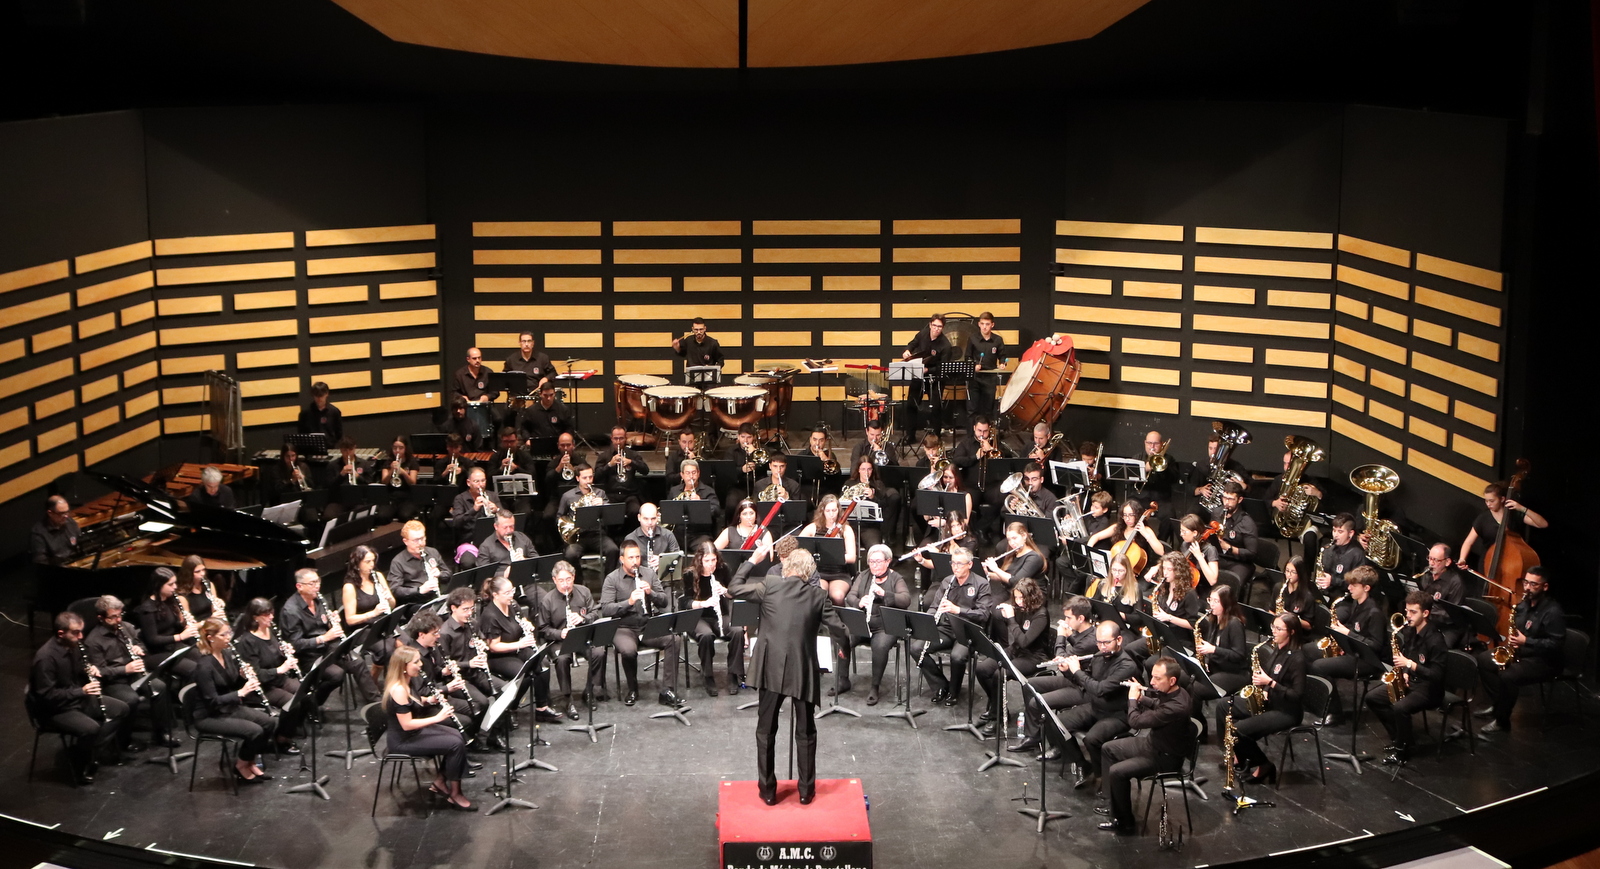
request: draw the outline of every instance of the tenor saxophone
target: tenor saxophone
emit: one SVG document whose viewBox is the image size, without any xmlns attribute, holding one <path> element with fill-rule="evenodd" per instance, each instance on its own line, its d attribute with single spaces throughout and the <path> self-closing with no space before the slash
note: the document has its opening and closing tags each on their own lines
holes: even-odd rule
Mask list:
<svg viewBox="0 0 1600 869">
<path fill-rule="evenodd" d="M 1247 710 L 1253 715 L 1258 715 L 1265 711 L 1267 700 L 1267 695 L 1265 689 L 1257 685 L 1253 684 L 1246 685 L 1238 692 L 1238 696 L 1245 701 Z M 1264 673 L 1260 660 L 1260 650 L 1271 641 L 1271 637 L 1263 640 L 1252 649 L 1251 668 L 1252 679 Z"/>
<path fill-rule="evenodd" d="M 1388 698 L 1391 704 L 1397 702 L 1407 694 L 1409 687 L 1406 674 L 1395 666 L 1383 674 L 1382 680 L 1386 686 Z M 1400 645 L 1399 632 L 1405 625 L 1404 616 L 1400 613 L 1394 613 L 1390 620 L 1391 629 L 1390 634 L 1392 656 L 1399 656 L 1403 654 Z"/>
</svg>

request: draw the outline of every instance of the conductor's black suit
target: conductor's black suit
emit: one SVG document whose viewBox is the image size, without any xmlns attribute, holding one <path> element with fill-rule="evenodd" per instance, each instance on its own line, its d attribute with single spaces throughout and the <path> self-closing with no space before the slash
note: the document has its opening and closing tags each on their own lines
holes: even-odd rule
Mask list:
<svg viewBox="0 0 1600 869">
<path fill-rule="evenodd" d="M 761 605 L 759 636 L 750 667 L 750 684 L 759 690 L 757 733 L 758 784 L 762 797 L 771 803 L 777 794 L 774 767 L 774 739 L 784 696 L 793 698 L 796 704 L 799 791 L 802 801 L 809 802 L 815 791 L 816 729 L 813 710 L 821 695 L 816 636 L 820 627 L 826 625 L 839 645 L 847 633 L 826 592 L 795 577 L 781 576 L 737 583 L 728 590 L 734 598 L 756 601 Z"/>
</svg>

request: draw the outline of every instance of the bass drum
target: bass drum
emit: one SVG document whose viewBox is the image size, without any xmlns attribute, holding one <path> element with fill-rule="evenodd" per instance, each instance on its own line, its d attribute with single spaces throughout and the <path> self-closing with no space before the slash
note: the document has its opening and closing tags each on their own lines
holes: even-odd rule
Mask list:
<svg viewBox="0 0 1600 869">
<path fill-rule="evenodd" d="M 1070 399 L 1079 379 L 1081 366 L 1076 359 L 1072 339 L 1063 335 L 1038 340 L 1022 354 L 1016 370 L 1007 384 L 1000 403 L 1001 413 L 1010 416 L 1020 428 L 1043 422 L 1053 427 Z"/>
<path fill-rule="evenodd" d="M 644 391 L 650 388 L 668 385 L 669 381 L 664 378 L 647 375 L 623 375 L 617 377 L 615 385 L 615 403 L 618 422 L 624 425 L 647 419 L 647 413 L 644 401 Z"/>
<path fill-rule="evenodd" d="M 758 423 L 763 417 L 769 398 L 767 390 L 759 386 L 745 385 L 712 387 L 706 391 L 707 401 L 722 431 L 736 433 L 741 425 L 748 423 Z"/>
<path fill-rule="evenodd" d="M 664 433 L 681 431 L 690 427 L 702 410 L 703 394 L 699 388 L 689 386 L 661 385 L 644 390 L 644 402 L 648 421 L 653 427 Z"/>
</svg>

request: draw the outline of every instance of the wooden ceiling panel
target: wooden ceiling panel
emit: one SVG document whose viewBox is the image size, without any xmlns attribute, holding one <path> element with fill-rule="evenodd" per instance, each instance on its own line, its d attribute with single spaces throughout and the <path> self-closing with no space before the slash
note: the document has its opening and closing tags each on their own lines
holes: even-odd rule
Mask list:
<svg viewBox="0 0 1600 869">
<path fill-rule="evenodd" d="M 335 0 L 341 6 L 395 41 L 477 53 L 573 62 L 643 66 L 732 68 L 738 65 L 738 0 Z"/>
<path fill-rule="evenodd" d="M 1051 44 L 1090 38 L 1143 5 L 1148 0 L 1084 0 L 1040 2 L 1036 0 L 749 0 L 749 65 L 753 67 L 817 66 L 896 61 L 975 54 Z"/>
</svg>

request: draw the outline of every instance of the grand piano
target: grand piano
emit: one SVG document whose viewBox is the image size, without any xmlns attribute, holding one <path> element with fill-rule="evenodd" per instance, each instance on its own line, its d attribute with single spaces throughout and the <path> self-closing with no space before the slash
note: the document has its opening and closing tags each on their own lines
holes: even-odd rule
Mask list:
<svg viewBox="0 0 1600 869">
<path fill-rule="evenodd" d="M 307 544 L 297 532 L 244 512 L 191 505 L 173 493 L 150 482 L 90 471 L 85 475 L 112 490 L 108 494 L 84 503 L 73 511 L 81 526 L 76 555 L 62 566 L 40 568 L 32 609 L 58 613 L 74 600 L 105 594 L 116 595 L 132 607 L 145 592 L 152 570 L 160 565 L 175 568 L 191 553 L 202 557 L 211 571 L 232 572 L 237 579 L 229 597 L 231 607 L 239 607 L 251 597 L 268 597 L 281 602 L 292 590 L 292 571 L 307 564 Z M 151 480 L 185 480 L 184 467 L 152 476 Z"/>
</svg>

